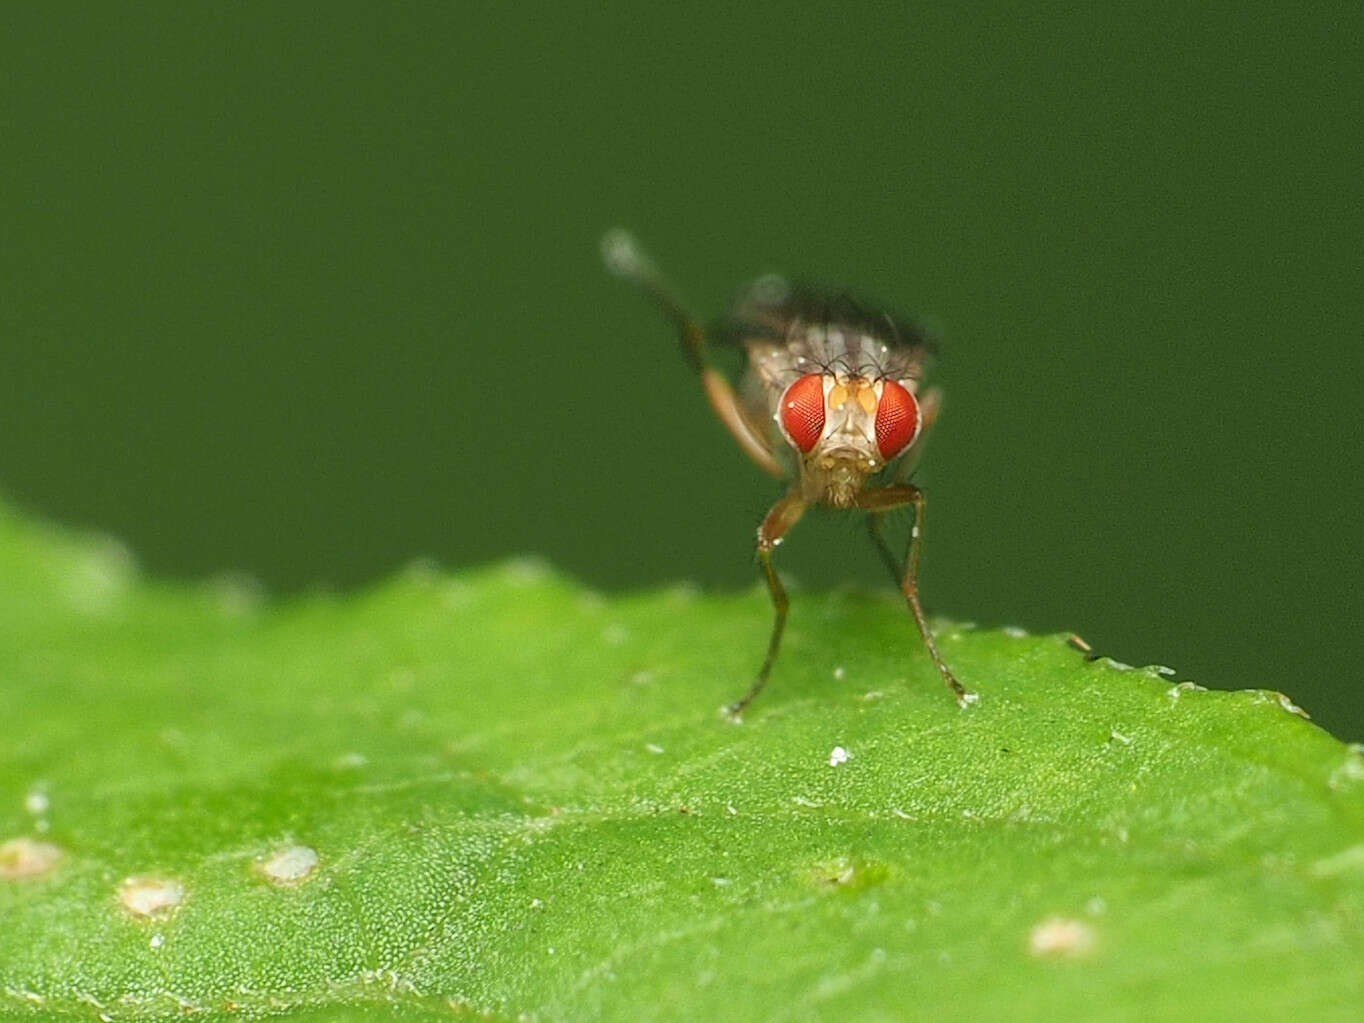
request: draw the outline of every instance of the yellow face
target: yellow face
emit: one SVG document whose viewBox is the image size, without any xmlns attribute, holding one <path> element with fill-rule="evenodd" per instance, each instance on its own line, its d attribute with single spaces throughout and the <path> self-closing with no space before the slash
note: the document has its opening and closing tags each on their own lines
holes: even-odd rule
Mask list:
<svg viewBox="0 0 1364 1023">
<path fill-rule="evenodd" d="M 836 379 L 828 391 L 826 399 L 827 408 L 831 412 L 839 412 L 848 401 L 854 401 L 866 415 L 875 416 L 880 399 L 874 383 L 862 378 L 848 378 L 843 380 Z"/>
<path fill-rule="evenodd" d="M 774 417 L 787 441 L 801 454 L 802 487 L 808 499 L 850 507 L 869 476 L 877 472 L 911 445 L 919 429 L 919 410 L 912 391 L 897 381 L 826 372 L 806 374 L 790 385 L 783 394 Z"/>
</svg>

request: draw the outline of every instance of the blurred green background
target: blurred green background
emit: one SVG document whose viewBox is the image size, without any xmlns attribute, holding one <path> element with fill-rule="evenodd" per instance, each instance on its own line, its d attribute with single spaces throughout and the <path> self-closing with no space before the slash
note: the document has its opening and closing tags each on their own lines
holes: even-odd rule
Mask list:
<svg viewBox="0 0 1364 1023">
<path fill-rule="evenodd" d="M 945 4 L 868 6 L 195 4 L 9 9 L 0 36 L 0 490 L 30 511 L 125 538 L 151 573 L 190 578 L 240 568 L 276 592 L 370 581 L 421 555 L 455 567 L 533 550 L 599 588 L 641 587 L 686 577 L 717 588 L 751 584 L 753 527 L 778 490 L 749 465 L 710 416 L 663 322 L 598 264 L 598 235 L 616 223 L 633 228 L 707 317 L 755 273 L 776 269 L 879 297 L 943 329 L 945 410 L 920 478 L 931 496 L 923 583 L 931 610 L 965 620 L 1078 632 L 1120 661 L 1164 663 L 1209 686 L 1282 688 L 1343 738 L 1364 739 L 1356 494 L 1361 468 L 1360 8 L 1352 3 L 1200 11 L 1178 3 L 1042 9 Z M 781 566 L 806 585 L 883 581 L 859 523 L 831 515 L 804 521 L 781 552 Z"/>
</svg>

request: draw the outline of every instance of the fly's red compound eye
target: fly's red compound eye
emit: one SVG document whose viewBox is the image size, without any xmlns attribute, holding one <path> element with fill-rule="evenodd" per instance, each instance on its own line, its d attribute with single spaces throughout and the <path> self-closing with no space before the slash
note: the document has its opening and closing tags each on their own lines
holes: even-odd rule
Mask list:
<svg viewBox="0 0 1364 1023">
<path fill-rule="evenodd" d="M 876 415 L 875 425 L 878 448 L 885 459 L 889 460 L 902 451 L 914 440 L 919 430 L 920 420 L 918 404 L 914 396 L 903 385 L 891 380 L 885 380 Z"/>
<path fill-rule="evenodd" d="M 779 413 L 780 422 L 791 442 L 803 453 L 807 453 L 813 449 L 822 435 L 825 421 L 825 402 L 823 377 L 819 374 L 807 374 L 790 385 L 781 398 Z"/>
</svg>

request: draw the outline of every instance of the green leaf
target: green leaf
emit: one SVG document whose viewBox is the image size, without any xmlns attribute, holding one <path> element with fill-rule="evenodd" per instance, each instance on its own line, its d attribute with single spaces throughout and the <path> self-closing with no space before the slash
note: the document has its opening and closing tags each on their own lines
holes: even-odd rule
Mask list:
<svg viewBox="0 0 1364 1023">
<path fill-rule="evenodd" d="M 944 654 L 982 698 L 962 711 L 938 679 L 901 604 L 862 592 L 795 593 L 789 635 L 770 688 L 737 726 L 717 710 L 743 690 L 766 641 L 770 612 L 763 592 L 704 596 L 684 587 L 608 599 L 527 562 L 449 576 L 419 566 L 366 593 L 265 604 L 239 582 L 180 588 L 141 580 L 118 547 L 76 539 L 0 508 L 0 974 L 0 1015 L 15 1019 L 229 1018 L 274 1013 L 296 1020 L 387 1018 L 690 1019 L 1359 1019 L 1364 992 L 1364 756 L 1317 729 L 1275 692 L 1213 692 L 1081 654 L 1062 638 L 939 625 Z"/>
</svg>

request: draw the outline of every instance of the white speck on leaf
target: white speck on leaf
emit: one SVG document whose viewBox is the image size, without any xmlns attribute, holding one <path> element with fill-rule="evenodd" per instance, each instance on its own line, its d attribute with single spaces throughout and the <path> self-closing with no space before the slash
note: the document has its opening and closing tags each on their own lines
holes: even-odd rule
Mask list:
<svg viewBox="0 0 1364 1023">
<path fill-rule="evenodd" d="M 666 752 L 664 747 L 651 742 L 652 743 L 646 743 L 644 748 L 650 753 L 656 755 L 660 755 Z"/>
<path fill-rule="evenodd" d="M 1286 694 L 1280 692 L 1275 694 L 1279 704 L 1284 710 L 1301 717 L 1305 719 L 1310 719 L 1310 715 L 1300 707 L 1294 703 Z"/>
<path fill-rule="evenodd" d="M 1131 737 L 1114 729 L 1110 731 L 1110 740 L 1125 745 L 1131 745 L 1133 741 Z"/>
<path fill-rule="evenodd" d="M 151 936 L 149 942 L 149 946 L 153 949 L 158 949 L 164 946 L 165 939 L 163 934 L 158 933 Z"/>
<path fill-rule="evenodd" d="M 847 675 L 844 667 L 840 665 L 834 668 L 833 672 L 833 676 L 836 681 L 843 681 Z"/>
<path fill-rule="evenodd" d="M 851 758 L 851 754 L 843 746 L 835 746 L 829 756 L 829 766 L 836 767 L 847 762 Z"/>
<path fill-rule="evenodd" d="M 63 856 L 63 852 L 58 846 L 26 837 L 18 837 L 0 844 L 0 880 L 28 879 L 40 877 L 52 871 Z"/>
<path fill-rule="evenodd" d="M 24 802 L 26 811 L 35 816 L 45 814 L 50 807 L 50 801 L 48 795 L 40 788 L 35 788 L 26 794 Z"/>
<path fill-rule="evenodd" d="M 183 884 L 176 879 L 148 877 L 128 879 L 119 889 L 119 900 L 126 909 L 137 917 L 163 919 L 174 913 L 184 901 L 186 894 Z"/>
<path fill-rule="evenodd" d="M 1026 630 L 1017 626 L 1006 625 L 1002 627 L 1001 631 L 1008 637 L 1013 638 L 1025 638 L 1029 635 Z"/>
<path fill-rule="evenodd" d="M 1028 945 L 1030 953 L 1038 957 L 1068 959 L 1082 957 L 1093 949 L 1096 939 L 1095 931 L 1091 926 L 1081 920 L 1051 917 L 1034 926 L 1029 934 Z"/>
<path fill-rule="evenodd" d="M 1184 693 L 1191 692 L 1205 692 L 1207 688 L 1190 681 L 1183 681 L 1171 687 L 1167 692 L 1168 697 L 1176 703 Z"/>
<path fill-rule="evenodd" d="M 286 886 L 298 884 L 305 880 L 312 874 L 319 864 L 319 855 L 312 847 L 296 844 L 276 850 L 260 864 L 260 870 L 267 880 L 278 886 Z"/>
</svg>

